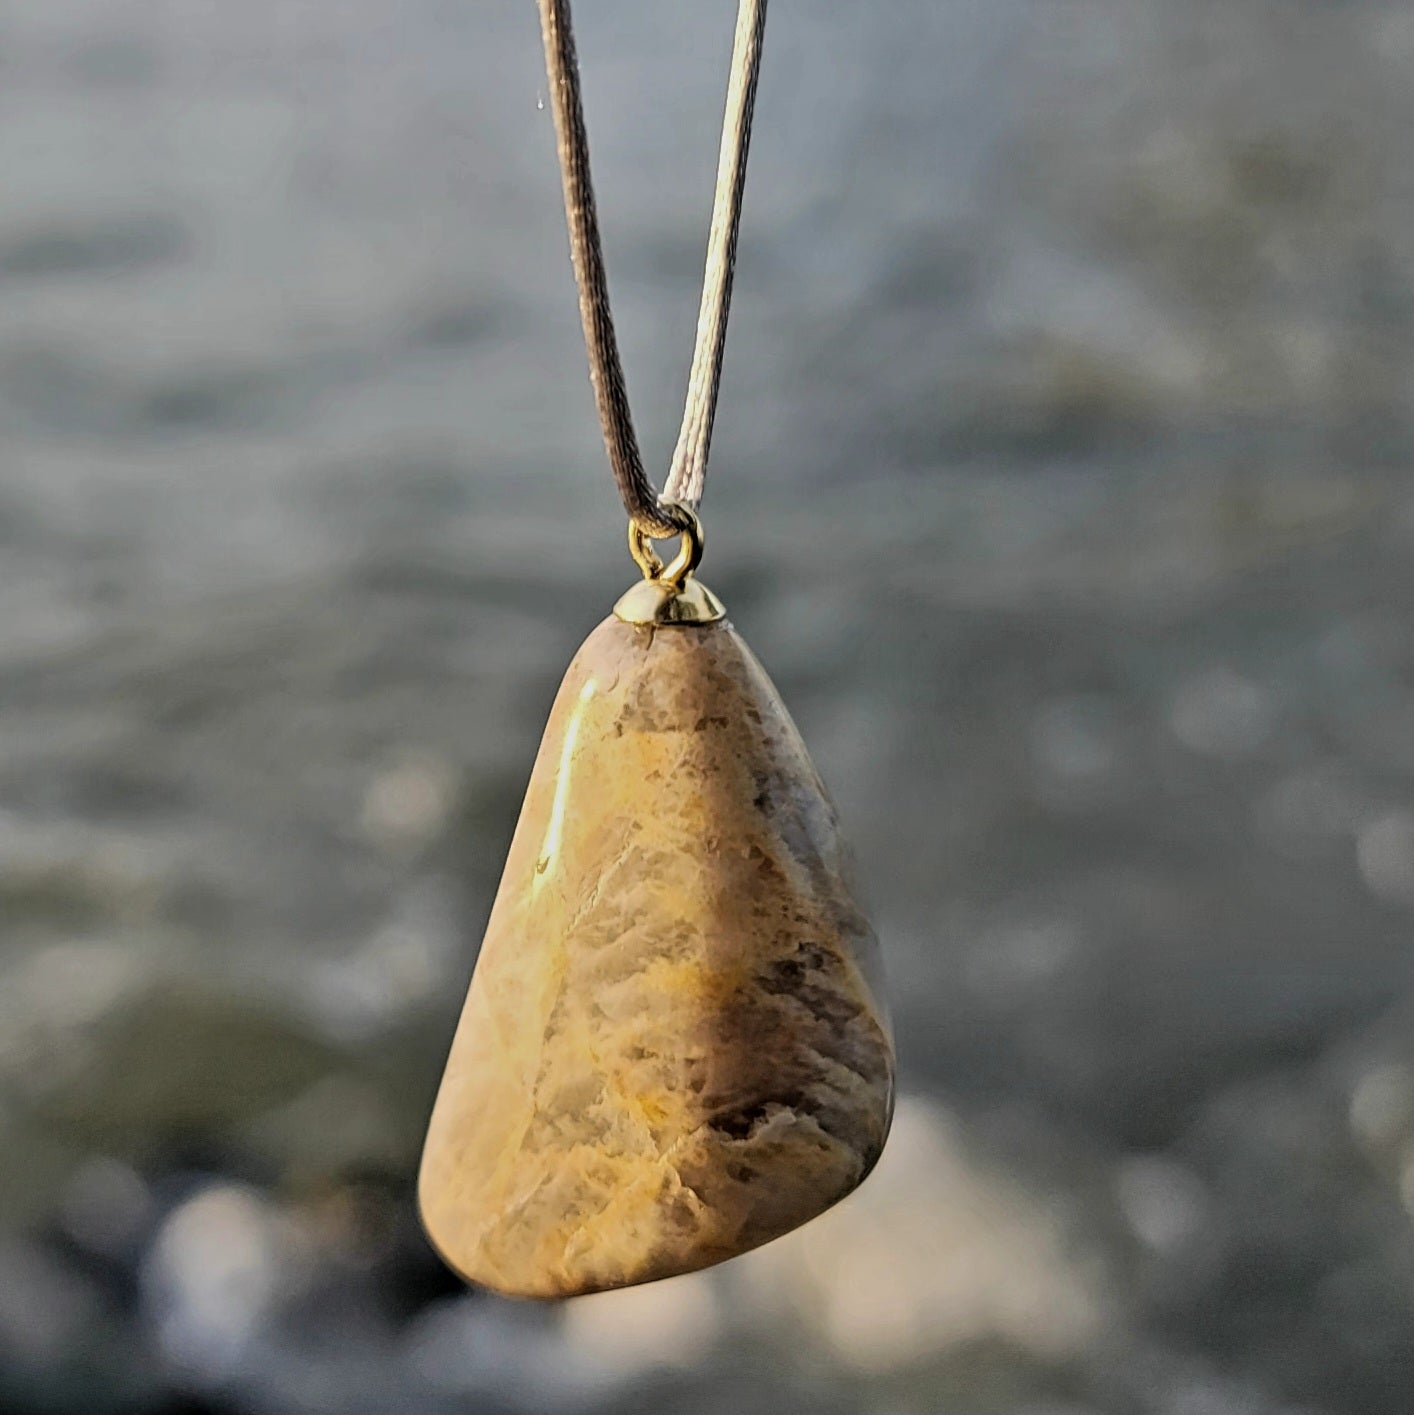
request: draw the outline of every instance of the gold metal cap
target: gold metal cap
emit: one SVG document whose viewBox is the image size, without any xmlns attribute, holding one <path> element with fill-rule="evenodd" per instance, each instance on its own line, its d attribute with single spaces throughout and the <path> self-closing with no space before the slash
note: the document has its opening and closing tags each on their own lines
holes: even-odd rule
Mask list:
<svg viewBox="0 0 1414 1415">
<path fill-rule="evenodd" d="M 684 627 L 709 624 L 724 619 L 725 607 L 713 592 L 690 575 L 679 584 L 663 579 L 645 579 L 632 586 L 615 604 L 614 613 L 619 619 L 630 624 Z"/>
</svg>

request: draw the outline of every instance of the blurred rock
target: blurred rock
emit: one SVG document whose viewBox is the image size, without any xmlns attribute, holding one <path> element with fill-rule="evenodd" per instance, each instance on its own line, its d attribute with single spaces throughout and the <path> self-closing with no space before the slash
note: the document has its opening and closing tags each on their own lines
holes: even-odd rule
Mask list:
<svg viewBox="0 0 1414 1415">
<path fill-rule="evenodd" d="M 102 1156 L 86 1161 L 66 1184 L 60 1200 L 59 1221 L 65 1234 L 82 1248 L 111 1259 L 131 1259 L 150 1222 L 155 1208 L 152 1194 L 140 1175 L 128 1165 Z"/>
<path fill-rule="evenodd" d="M 604 1365 L 636 1374 L 643 1371 L 690 1369 L 703 1362 L 723 1334 L 725 1313 L 718 1283 L 711 1276 L 691 1274 L 666 1282 L 600 1294 L 567 1305 L 564 1316 L 565 1338 L 571 1348 Z"/>
<path fill-rule="evenodd" d="M 240 1367 L 260 1327 L 268 1323 L 282 1290 L 298 1280 L 299 1245 L 273 1209 L 255 1191 L 235 1186 L 212 1185 L 195 1194 L 167 1218 L 145 1263 L 143 1274 L 144 1302 L 169 1360 L 202 1384 L 219 1385 L 222 1379 Z"/>
<path fill-rule="evenodd" d="M 461 1297 L 429 1309 L 406 1333 L 405 1355 L 414 1372 L 448 1402 L 445 1409 L 463 1408 L 466 1399 L 492 1400 L 502 1409 L 574 1412 L 591 1408 L 620 1394 L 624 1375 L 613 1355 L 562 1341 L 553 1321 L 525 1307 L 474 1297 Z"/>
<path fill-rule="evenodd" d="M 1075 1239 L 1043 1204 L 972 1155 L 946 1114 L 922 1099 L 902 1098 L 886 1154 L 857 1198 L 737 1264 L 736 1279 L 744 1295 L 765 1311 L 793 1318 L 807 1336 L 848 1367 L 873 1372 L 943 1360 L 958 1350 L 995 1340 L 1045 1361 L 1076 1355 L 1094 1337 L 1104 1319 L 1103 1275 L 1094 1258 L 1074 1252 Z"/>
</svg>

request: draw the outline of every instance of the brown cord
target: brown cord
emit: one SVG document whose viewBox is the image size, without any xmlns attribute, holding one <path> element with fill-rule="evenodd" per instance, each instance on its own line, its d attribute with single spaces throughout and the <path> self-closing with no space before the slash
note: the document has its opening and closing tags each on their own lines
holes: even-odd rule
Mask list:
<svg viewBox="0 0 1414 1415">
<path fill-rule="evenodd" d="M 688 519 L 676 503 L 695 507 L 701 500 L 720 380 L 752 122 L 768 0 L 740 0 L 701 307 L 682 427 L 664 495 L 659 497 L 644 468 L 633 425 L 611 312 L 591 175 L 569 0 L 538 0 L 556 130 L 571 251 L 596 403 L 612 471 L 630 519 L 650 535 L 664 539 L 687 529 Z"/>
</svg>

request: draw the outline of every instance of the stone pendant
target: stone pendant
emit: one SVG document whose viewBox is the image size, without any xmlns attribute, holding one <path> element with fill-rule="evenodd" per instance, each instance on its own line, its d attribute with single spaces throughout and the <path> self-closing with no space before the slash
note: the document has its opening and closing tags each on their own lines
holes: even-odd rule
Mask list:
<svg viewBox="0 0 1414 1415">
<path fill-rule="evenodd" d="M 662 615 L 656 624 L 605 620 L 574 657 L 551 713 L 430 1123 L 418 1188 L 423 1225 L 442 1257 L 464 1278 L 511 1296 L 562 1297 L 658 1279 L 719 1263 L 803 1224 L 854 1190 L 878 1159 L 891 1121 L 894 1060 L 874 934 L 851 894 L 849 861 L 832 804 L 776 689 L 727 621 L 677 623 Z"/>
</svg>

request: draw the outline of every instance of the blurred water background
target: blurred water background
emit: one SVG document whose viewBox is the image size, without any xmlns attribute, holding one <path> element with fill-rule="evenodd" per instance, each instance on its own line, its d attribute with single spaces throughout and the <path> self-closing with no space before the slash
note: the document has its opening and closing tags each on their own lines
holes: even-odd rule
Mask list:
<svg viewBox="0 0 1414 1415">
<path fill-rule="evenodd" d="M 546 1310 L 465 1291 L 430 1256 L 410 1203 L 417 1148 L 546 709 L 570 653 L 633 576 L 593 419 L 569 274 L 534 10 L 528 0 L 6 0 L 0 16 L 0 1292 L 0 1409 L 30 1412 L 808 1412 L 812 1415 L 1398 1415 L 1414 1407 L 1414 382 L 1414 11 L 1402 0 L 914 0 L 773 5 L 714 473 L 706 576 L 780 684 L 853 831 L 891 969 L 904 1087 L 893 1143 L 858 1196 L 804 1231 L 714 1273 Z M 660 470 L 672 444 L 690 349 L 733 5 L 582 0 L 577 16 L 612 282 L 643 443 Z"/>
</svg>

